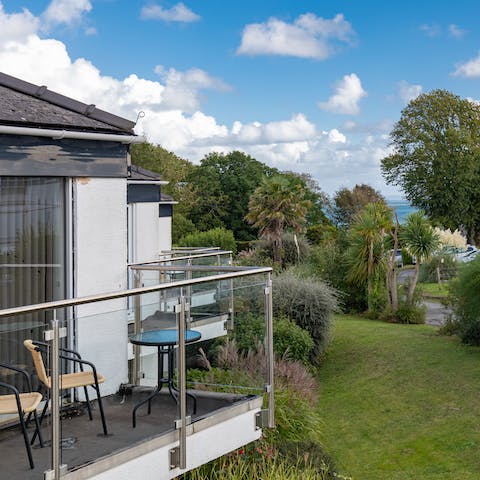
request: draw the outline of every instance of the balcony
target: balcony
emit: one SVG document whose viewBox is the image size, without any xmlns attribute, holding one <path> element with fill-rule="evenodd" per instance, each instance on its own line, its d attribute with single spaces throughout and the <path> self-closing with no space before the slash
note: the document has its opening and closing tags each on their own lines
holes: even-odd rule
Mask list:
<svg viewBox="0 0 480 480">
<path fill-rule="evenodd" d="M 260 437 L 263 427 L 273 426 L 273 352 L 272 337 L 271 268 L 243 268 L 231 266 L 228 252 L 169 252 L 170 258 L 153 263 L 130 266 L 134 288 L 125 291 L 9 309 L 0 311 L 0 324 L 13 326 L 22 333 L 17 338 L 35 336 L 46 345 L 38 344 L 51 384 L 49 389 L 38 379 L 30 357 L 16 364 L 31 372 L 33 388 L 42 392 L 43 400 L 37 409 L 39 413 L 45 405 L 46 413 L 41 428 L 45 447 L 39 448 L 37 440 L 31 451 L 35 469 L 30 469 L 17 415 L 1 416 L 0 443 L 2 450 L 0 468 L 7 479 L 69 479 L 152 478 L 171 479 Z M 78 363 L 73 367 L 62 347 L 78 349 L 84 359 L 94 363 L 99 373 L 106 378 L 100 388 L 108 433 L 103 433 L 98 400 L 93 389 L 88 387 L 94 418 L 89 420 L 83 388 L 61 389 L 61 374 L 79 372 Z M 265 336 L 264 346 L 257 346 L 252 367 L 252 354 L 237 353 L 237 344 L 251 319 Z M 18 374 L 11 374 L 8 381 L 24 391 L 26 386 Z M 154 391 L 160 378 L 166 384 L 148 403 L 147 399 Z M 169 338 L 169 346 L 150 343 L 151 338 Z M 31 438 L 35 430 L 32 419 L 27 430 Z M 146 402 L 137 408 L 133 428 L 133 411 L 142 401 Z M 6 329 L 0 329 L 0 336 L 5 335 Z"/>
</svg>

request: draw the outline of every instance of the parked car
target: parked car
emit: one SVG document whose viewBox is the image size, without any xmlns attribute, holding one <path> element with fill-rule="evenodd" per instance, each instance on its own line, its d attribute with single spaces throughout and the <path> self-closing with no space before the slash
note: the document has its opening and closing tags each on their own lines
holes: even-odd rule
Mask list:
<svg viewBox="0 0 480 480">
<path fill-rule="evenodd" d="M 394 264 L 395 266 L 400 268 L 403 267 L 403 262 L 402 251 L 401 249 L 397 249 L 395 253 L 394 260 Z M 389 256 L 391 259 L 392 252 L 393 254 L 393 249 L 389 251 Z"/>
<path fill-rule="evenodd" d="M 475 246 L 471 245 L 467 245 L 467 247 L 466 248 L 456 252 L 455 255 L 455 259 L 459 262 L 466 262 L 470 261 L 474 259 L 478 250 Z"/>
<path fill-rule="evenodd" d="M 460 261 L 464 263 L 470 262 L 470 261 L 474 260 L 479 252 L 479 250 L 475 250 L 477 249 L 473 250 L 472 250 L 461 257 Z"/>
</svg>

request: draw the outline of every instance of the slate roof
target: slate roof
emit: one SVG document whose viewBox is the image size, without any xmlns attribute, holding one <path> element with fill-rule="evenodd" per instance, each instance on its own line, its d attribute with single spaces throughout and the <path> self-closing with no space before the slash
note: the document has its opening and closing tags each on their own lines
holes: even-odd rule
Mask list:
<svg viewBox="0 0 480 480">
<path fill-rule="evenodd" d="M 88 131 L 122 134 L 132 134 L 135 123 L 99 109 L 94 105 L 88 105 L 70 98 L 51 91 L 44 86 L 38 86 L 0 72 L 0 124 L 7 125 Z"/>
<path fill-rule="evenodd" d="M 162 192 L 161 193 L 160 203 L 171 204 L 178 204 L 178 202 L 173 199 L 173 197 L 169 195 Z"/>
<path fill-rule="evenodd" d="M 136 165 L 131 165 L 130 169 L 130 173 L 129 179 L 139 181 L 137 180 L 154 181 L 160 181 L 162 177 L 158 173 L 148 170 Z"/>
</svg>

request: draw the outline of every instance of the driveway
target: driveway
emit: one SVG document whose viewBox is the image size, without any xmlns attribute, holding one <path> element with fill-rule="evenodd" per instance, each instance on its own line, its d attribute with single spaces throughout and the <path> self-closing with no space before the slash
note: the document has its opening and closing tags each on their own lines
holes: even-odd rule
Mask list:
<svg viewBox="0 0 480 480">
<path fill-rule="evenodd" d="M 438 327 L 442 326 L 445 322 L 447 318 L 452 312 L 450 308 L 443 305 L 439 300 L 429 299 L 424 299 L 423 304 L 427 307 L 426 318 L 426 324 Z M 408 269 L 404 270 L 400 270 L 397 274 L 397 280 L 399 284 L 403 284 L 407 278 L 413 277 L 414 273 L 414 269 Z"/>
</svg>

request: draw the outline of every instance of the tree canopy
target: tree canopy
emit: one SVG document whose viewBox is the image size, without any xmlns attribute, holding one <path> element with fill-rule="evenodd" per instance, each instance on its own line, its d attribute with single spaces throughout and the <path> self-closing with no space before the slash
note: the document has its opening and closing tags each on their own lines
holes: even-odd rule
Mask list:
<svg viewBox="0 0 480 480">
<path fill-rule="evenodd" d="M 185 215 L 195 200 L 195 196 L 192 187 L 186 183 L 186 180 L 195 167 L 192 163 L 159 146 L 148 143 L 137 144 L 132 146 L 131 151 L 132 163 L 148 170 L 159 173 L 169 184 L 162 186 L 162 192 L 174 197 L 178 204 L 175 208 L 175 213 L 180 213 Z"/>
<path fill-rule="evenodd" d="M 248 213 L 245 219 L 259 229 L 260 237 L 272 240 L 274 244 L 274 261 L 281 263 L 281 243 L 282 233 L 289 228 L 299 233 L 306 223 L 306 215 L 311 203 L 306 197 L 306 190 L 292 178 L 284 175 L 277 175 L 271 178 L 266 178 L 250 197 Z"/>
<path fill-rule="evenodd" d="M 350 225 L 355 216 L 363 210 L 368 204 L 375 203 L 379 203 L 386 207 L 386 200 L 379 192 L 369 185 L 365 184 L 356 184 L 351 190 L 347 188 L 342 188 L 336 192 L 333 198 L 332 212 L 332 216 L 336 224 L 340 226 Z"/>
<path fill-rule="evenodd" d="M 245 222 L 244 218 L 248 211 L 248 204 L 250 196 L 261 183 L 264 177 L 272 175 L 278 171 L 260 162 L 240 151 L 234 151 L 227 154 L 217 153 L 212 153 L 203 158 L 200 165 L 191 172 L 188 179 L 195 189 L 198 198 L 189 216 L 201 230 L 222 226 L 233 231 L 237 240 L 250 240 L 255 238 L 256 231 Z"/>
<path fill-rule="evenodd" d="M 382 172 L 388 183 L 398 185 L 402 188 L 408 200 L 414 205 L 424 210 L 431 219 L 451 229 L 461 228 L 465 230 L 470 241 L 479 239 L 480 235 L 480 106 L 467 99 L 463 99 L 445 90 L 436 90 L 429 93 L 423 94 L 411 101 L 403 111 L 391 134 L 393 153 L 382 160 Z"/>
</svg>

